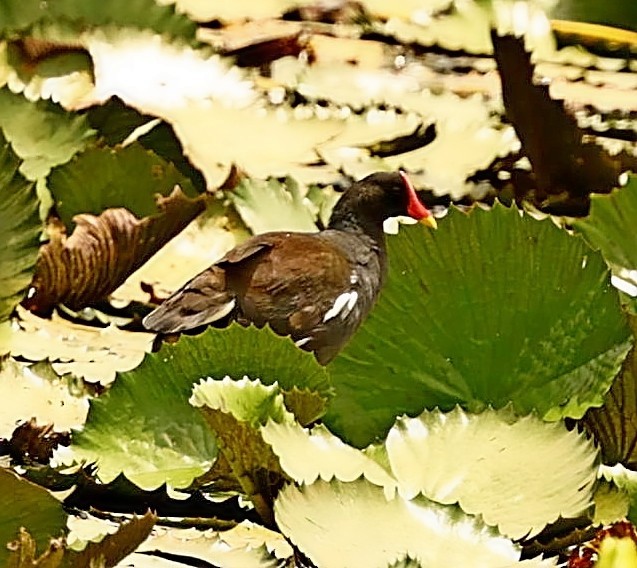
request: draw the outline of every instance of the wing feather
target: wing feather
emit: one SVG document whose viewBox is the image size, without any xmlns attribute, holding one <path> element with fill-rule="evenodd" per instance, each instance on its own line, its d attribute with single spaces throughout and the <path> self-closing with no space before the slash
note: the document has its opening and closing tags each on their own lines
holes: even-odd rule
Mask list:
<svg viewBox="0 0 637 568">
<path fill-rule="evenodd" d="M 213 323 L 231 314 L 237 304 L 235 291 L 228 287 L 225 267 L 232 265 L 240 265 L 273 246 L 266 240 L 255 237 L 234 248 L 219 261 L 193 278 L 143 319 L 143 326 L 148 330 L 163 333 L 177 333 Z"/>
</svg>

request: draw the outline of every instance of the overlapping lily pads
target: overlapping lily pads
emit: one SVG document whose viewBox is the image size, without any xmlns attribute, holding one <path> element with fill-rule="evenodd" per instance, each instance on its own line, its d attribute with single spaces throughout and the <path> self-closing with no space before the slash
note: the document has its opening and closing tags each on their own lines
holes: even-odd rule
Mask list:
<svg viewBox="0 0 637 568">
<path fill-rule="evenodd" d="M 290 485 L 282 491 L 277 501 L 275 510 L 278 524 L 284 534 L 318 566 L 343 567 L 355 565 L 381 567 L 392 565 L 406 555 L 419 561 L 418 566 L 444 567 L 449 566 L 499 566 L 510 568 L 518 567 L 519 549 L 512 542 L 499 535 L 476 518 L 467 516 L 457 507 L 439 505 L 423 498 L 407 501 L 397 496 L 388 499 L 379 487 L 360 479 L 349 483 L 319 481 L 309 486 L 298 487 Z M 530 567 L 554 566 L 554 562 L 535 559 L 521 563 Z"/>
<path fill-rule="evenodd" d="M 277 382 L 283 387 L 305 387 L 328 397 L 331 391 L 325 369 L 319 366 L 311 354 L 300 351 L 289 338 L 278 337 L 269 329 L 244 328 L 235 325 L 223 330 L 211 329 L 197 337 L 183 337 L 174 345 L 164 345 L 158 353 L 149 355 L 137 369 L 121 375 L 109 393 L 92 403 L 84 430 L 76 434 L 69 455 L 59 454 L 58 461 L 84 460 L 97 462 L 99 479 L 107 483 L 121 472 L 143 489 L 153 489 L 165 482 L 174 487 L 185 487 L 210 468 L 217 455 L 215 438 L 203 418 L 188 403 L 193 384 L 205 377 L 222 378 L 227 375 L 238 380 L 246 376 L 260 379 L 265 385 Z"/>
<path fill-rule="evenodd" d="M 65 163 L 86 146 L 95 134 L 85 117 L 67 112 L 59 106 L 48 101 L 29 102 L 24 96 L 14 94 L 5 87 L 0 92 L 0 125 L 6 137 L 12 144 L 15 152 L 23 161 L 20 170 L 27 179 L 34 180 L 42 178 L 47 175 L 52 167 Z"/>
</svg>

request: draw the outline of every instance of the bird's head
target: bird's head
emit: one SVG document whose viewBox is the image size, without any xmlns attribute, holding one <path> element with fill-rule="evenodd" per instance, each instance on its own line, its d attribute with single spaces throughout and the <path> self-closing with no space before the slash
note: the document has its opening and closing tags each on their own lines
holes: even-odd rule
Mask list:
<svg viewBox="0 0 637 568">
<path fill-rule="evenodd" d="M 397 172 L 378 172 L 371 174 L 350 186 L 345 192 L 335 207 L 330 222 L 330 228 L 341 228 L 340 225 L 350 225 L 352 221 L 356 221 L 363 227 L 371 223 L 382 226 L 383 221 L 391 217 L 408 216 L 432 228 L 436 228 L 436 221 L 432 214 L 419 199 L 413 185 L 408 177 L 403 171 Z"/>
</svg>

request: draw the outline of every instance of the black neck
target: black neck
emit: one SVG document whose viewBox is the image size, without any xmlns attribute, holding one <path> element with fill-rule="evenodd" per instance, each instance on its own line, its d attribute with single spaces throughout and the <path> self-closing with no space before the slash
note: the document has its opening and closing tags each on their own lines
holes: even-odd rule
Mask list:
<svg viewBox="0 0 637 568">
<path fill-rule="evenodd" d="M 376 242 L 378 246 L 384 249 L 385 243 L 383 228 L 383 220 L 373 215 L 366 215 L 359 210 L 353 210 L 347 207 L 338 207 L 340 201 L 335 208 L 331 216 L 328 228 L 361 235 L 365 235 L 371 238 Z"/>
</svg>

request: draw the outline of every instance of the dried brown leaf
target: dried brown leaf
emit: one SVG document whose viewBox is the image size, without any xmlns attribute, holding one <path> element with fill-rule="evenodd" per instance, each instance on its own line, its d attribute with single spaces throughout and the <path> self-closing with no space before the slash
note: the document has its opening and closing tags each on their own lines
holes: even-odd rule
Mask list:
<svg viewBox="0 0 637 568">
<path fill-rule="evenodd" d="M 11 554 L 7 561 L 6 568 L 58 568 L 62 563 L 65 551 L 63 544 L 63 539 L 52 539 L 47 550 L 41 555 L 36 558 L 36 544 L 34 540 L 27 530 L 20 528 L 18 538 L 6 545 Z"/>
<path fill-rule="evenodd" d="M 309 389 L 301 389 L 294 387 L 283 392 L 285 405 L 288 410 L 293 413 L 298 422 L 303 426 L 306 426 L 317 420 L 325 413 L 327 406 L 327 398 L 320 393 Z"/>
<path fill-rule="evenodd" d="M 177 186 L 168 197 L 157 196 L 157 202 L 160 212 L 156 215 L 139 219 L 125 208 L 108 209 L 98 216 L 82 214 L 73 217 L 77 227 L 68 238 L 63 234 L 52 234 L 50 242 L 41 247 L 33 279 L 27 297 L 23 303 L 28 310 L 40 314 L 49 314 L 55 305 L 60 303 L 76 310 L 100 301 L 122 284 L 130 274 L 142 265 L 165 244 L 175 236 L 197 215 L 205 209 L 205 197 L 190 199 Z"/>
<path fill-rule="evenodd" d="M 584 426 L 594 437 L 600 446 L 604 463 L 611 465 L 621 463 L 626 467 L 634 470 L 637 466 L 637 354 L 634 348 L 628 354 L 620 373 L 613 383 L 611 388 L 605 396 L 603 406 L 599 408 L 592 408 L 588 410 L 582 419 Z"/>
<path fill-rule="evenodd" d="M 66 433 L 54 432 L 52 423 L 41 426 L 37 424 L 35 418 L 33 418 L 20 424 L 14 431 L 9 442 L 9 451 L 14 463 L 29 464 L 34 462 L 44 464 L 48 464 L 54 449 L 59 445 L 70 445 L 70 434 Z"/>
<path fill-rule="evenodd" d="M 36 544 L 32 537 L 24 528 L 20 529 L 18 538 L 7 545 L 10 551 L 7 568 L 57 568 L 62 565 L 72 568 L 85 568 L 89 566 L 97 566 L 108 568 L 115 566 L 123 559 L 134 551 L 149 535 L 157 519 L 155 515 L 149 511 L 142 517 L 133 517 L 129 522 L 123 523 L 115 533 L 107 535 L 99 542 L 91 542 L 80 552 L 76 552 L 66 549 L 63 539 L 51 539 L 48 550 L 36 558 Z"/>
<path fill-rule="evenodd" d="M 70 553 L 70 559 L 69 566 L 73 568 L 82 568 L 95 565 L 96 561 L 107 568 L 115 566 L 123 559 L 134 551 L 149 535 L 158 517 L 149 511 L 142 517 L 133 517 L 129 522 L 122 524 L 116 533 L 105 536 L 100 542 L 88 544 L 84 550 L 78 553 Z"/>
<path fill-rule="evenodd" d="M 571 200 L 580 205 L 580 211 L 585 214 L 587 207 L 590 193 L 608 193 L 616 186 L 621 167 L 620 161 L 612 157 L 599 145 L 584 141 L 584 132 L 579 128 L 575 119 L 565 111 L 563 102 L 551 99 L 547 85 L 536 85 L 533 81 L 534 68 L 524 47 L 524 40 L 510 35 L 499 37 L 494 30 L 491 35 L 502 85 L 503 98 L 507 116 L 513 125 L 520 140 L 524 152 L 531 162 L 536 183 L 535 203 L 541 207 L 556 201 L 557 196 L 563 201 Z"/>
<path fill-rule="evenodd" d="M 282 486 L 287 477 L 282 470 L 277 457 L 270 446 L 264 441 L 259 431 L 249 424 L 238 420 L 230 414 L 203 406 L 202 411 L 207 422 L 215 433 L 220 451 L 226 459 L 232 470 L 232 474 L 238 481 L 243 491 L 253 504 L 266 526 L 270 527 L 274 526 L 273 505 L 277 492 Z"/>
</svg>

